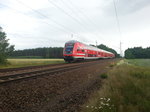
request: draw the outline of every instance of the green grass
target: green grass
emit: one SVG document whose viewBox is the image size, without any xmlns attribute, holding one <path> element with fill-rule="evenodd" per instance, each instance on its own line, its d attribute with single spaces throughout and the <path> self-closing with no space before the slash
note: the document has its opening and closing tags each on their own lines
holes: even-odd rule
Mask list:
<svg viewBox="0 0 150 112">
<path fill-rule="evenodd" d="M 9 59 L 43 59 L 43 57 L 41 56 L 17 56 L 13 57 L 9 57 Z"/>
<path fill-rule="evenodd" d="M 8 59 L 8 63 L 10 64 L 4 65 L 0 65 L 0 68 L 16 68 L 21 67 L 32 66 L 45 65 L 50 64 L 54 64 L 65 63 L 63 59 Z"/>
<path fill-rule="evenodd" d="M 126 60 L 131 64 L 133 64 L 137 66 L 150 67 L 150 59 L 128 59 L 130 60 Z"/>
<path fill-rule="evenodd" d="M 132 60 L 121 61 L 121 64 L 116 65 L 118 66 L 113 67 L 113 69 L 106 74 L 108 74 L 108 78 L 102 81 L 104 82 L 102 88 L 94 93 L 86 104 L 83 106 L 82 111 L 83 112 L 149 112 L 150 110 L 150 67 L 142 67 L 146 65 L 143 64 L 145 63 L 149 63 L 147 61 L 150 63 L 150 60 L 144 60 Z M 129 61 L 130 64 L 129 64 L 125 62 Z M 148 65 L 145 66 L 150 66 Z M 137 65 L 139 66 L 134 66 Z M 136 61 L 136 65 L 135 63 Z"/>
</svg>

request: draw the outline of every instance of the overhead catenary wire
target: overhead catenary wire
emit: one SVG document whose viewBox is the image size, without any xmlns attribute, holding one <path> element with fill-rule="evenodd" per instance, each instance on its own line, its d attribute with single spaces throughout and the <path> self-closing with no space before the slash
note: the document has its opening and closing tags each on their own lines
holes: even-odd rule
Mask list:
<svg viewBox="0 0 150 112">
<path fill-rule="evenodd" d="M 81 10 L 74 4 L 73 4 L 71 0 L 69 0 L 67 1 L 71 4 L 69 5 L 73 5 L 71 6 L 74 7 L 77 11 L 78 9 L 78 11 L 85 19 L 87 21 L 90 23 L 91 23 L 91 26 L 92 24 L 94 28 L 98 29 L 99 28 L 97 24 L 86 14 Z"/>
<path fill-rule="evenodd" d="M 65 32 L 70 33 L 71 31 L 72 33 L 76 33 L 62 24 L 59 23 L 58 22 L 50 18 L 42 13 L 25 4 L 22 1 L 19 0 L 16 0 L 17 2 L 25 6 L 25 7 L 29 8 L 31 10 L 34 12 L 45 18 L 47 18 L 48 20 L 51 20 L 53 23 L 57 24 L 58 26 L 60 26 L 60 27 L 56 27 L 59 28 L 61 30 L 65 31 Z M 52 25 L 47 22 L 44 22 L 47 23 L 48 25 Z M 61 27 L 61 28 L 60 28 Z"/>
<path fill-rule="evenodd" d="M 90 18 L 88 16 L 86 16 L 86 14 L 85 14 L 81 10 L 79 10 L 80 9 L 71 2 L 71 0 L 68 0 L 68 2 L 69 4 L 67 4 L 66 2 L 64 2 L 64 0 L 61 0 L 62 3 L 71 11 L 72 11 L 73 14 L 75 14 L 79 20 L 81 20 L 83 22 L 87 21 L 89 23 L 94 26 L 94 28 L 98 29 L 95 26 L 94 22 L 92 20 L 90 20 Z M 82 15 L 82 17 L 77 14 L 76 11 L 72 7 L 74 7 Z M 71 4 L 69 5 L 69 4 Z M 70 6 L 71 5 L 71 6 Z M 89 26 L 88 27 L 89 27 Z M 91 28 L 91 27 L 90 28 Z"/>
<path fill-rule="evenodd" d="M 10 9 L 11 9 L 19 13 L 22 13 L 20 11 L 16 10 L 16 9 L 4 4 L 1 4 L 0 2 L 0 6 Z"/>
<path fill-rule="evenodd" d="M 84 13 L 82 12 L 84 11 L 80 10 L 79 9 L 75 4 L 73 4 L 71 0 L 68 0 L 68 4 L 69 2 L 71 6 L 72 5 L 73 8 L 74 6 L 76 10 L 79 10 L 78 11 L 82 16 L 86 18 L 85 20 L 86 20 L 90 23 L 96 28 L 97 28 L 97 24 L 94 24 L 96 23 L 92 21 L 91 18 Z M 64 0 L 62 0 L 62 1 L 63 1 Z"/>
<path fill-rule="evenodd" d="M 87 18 L 84 20 L 87 20 L 90 24 L 91 22 L 91 26 L 92 24 L 97 30 L 98 28 L 98 27 L 96 23 L 86 14 L 81 10 L 74 4 L 73 4 L 71 0 L 68 0 L 69 2 L 72 6 L 73 8 L 74 6 L 76 10 L 77 9 L 80 14 L 85 18 Z"/>
<path fill-rule="evenodd" d="M 59 28 L 59 30 L 61 30 L 68 33 L 74 33 L 74 31 L 72 31 L 65 26 L 63 25 L 58 23 L 57 21 L 54 20 L 54 21 L 47 16 L 42 13 L 25 4 L 23 2 L 21 4 L 27 7 L 30 9 L 34 12 L 42 16 L 43 17 L 51 20 L 51 21 L 58 25 L 59 27 L 56 27 L 56 28 Z M 52 26 L 51 24 L 45 21 L 42 22 L 46 23 L 47 25 Z M 20 0 L 17 0 L 17 1 L 21 2 Z M 60 27 L 62 27 L 60 28 Z"/>
<path fill-rule="evenodd" d="M 36 13 L 37 13 L 42 16 L 48 19 L 49 19 L 49 18 L 40 12 L 30 7 L 19 0 L 16 0 L 27 7 Z M 73 17 L 69 14 L 63 9 L 56 4 L 51 1 L 47 0 L 60 10 L 62 11 L 70 17 Z M 60 24 L 59 24 L 55 21 L 51 19 L 53 22 L 61 26 L 66 29 L 66 27 L 64 25 Z M 77 21 L 74 17 L 73 19 L 81 25 L 78 20 Z M 85 37 L 81 35 L 80 37 L 85 38 Z M 74 33 L 73 31 L 69 31 L 69 32 Z M 46 22 L 46 23 L 50 25 L 50 24 Z M 96 33 L 95 36 L 97 36 Z M 78 33 L 77 35 L 79 35 Z M 76 33 L 75 32 L 75 34 L 76 34 Z"/>
<path fill-rule="evenodd" d="M 20 37 L 27 38 L 27 37 L 31 39 L 31 38 L 35 37 L 33 38 L 37 38 L 35 39 L 43 43 L 44 43 L 44 42 L 43 38 L 45 38 L 47 40 L 52 41 L 52 40 L 58 43 L 59 42 L 62 40 L 58 40 L 54 39 L 56 40 L 50 39 L 48 37 L 44 36 L 42 39 L 38 37 L 42 37 L 41 36 L 37 37 L 39 36 L 35 36 L 28 34 L 21 34 L 17 32 L 18 33 L 10 33 L 8 32 L 7 34 L 17 38 L 18 37 Z M 66 41 L 61 41 L 64 42 Z M 29 40 L 28 38 L 27 40 Z M 26 37 L 26 35 L 27 35 L 27 36 Z M 46 40 L 46 42 L 47 42 L 47 41 Z"/>
<path fill-rule="evenodd" d="M 46 24 L 51 27 L 53 27 L 57 29 L 67 33 L 71 33 L 71 32 L 77 35 L 80 35 L 78 34 L 73 31 L 66 29 L 58 27 L 55 26 L 45 21 L 40 21 Z M 16 1 L 20 3 L 18 4 L 20 4 L 28 8 L 34 12 L 35 13 L 37 13 L 43 17 L 47 19 L 49 19 L 49 18 L 38 11 L 37 11 L 29 6 L 18 0 Z M 4 4 L 0 4 L 2 7 L 6 7 L 7 8 L 12 10 L 10 11 L 14 10 L 14 11 L 26 16 L 27 16 L 27 15 L 14 8 L 13 8 L 10 6 Z M 82 38 L 85 38 L 83 35 Z M 29 14 L 28 16 L 30 16 Z"/>
<path fill-rule="evenodd" d="M 64 13 L 68 16 L 70 17 L 76 22 L 83 27 L 81 28 L 84 28 L 84 31 L 88 31 L 89 33 L 89 30 L 87 30 L 87 26 L 83 26 L 83 24 L 77 19 L 71 15 L 62 8 L 55 3 L 50 0 L 47 1 L 50 3 L 58 9 Z M 98 36 L 100 35 L 94 32 L 91 34 L 94 35 L 96 37 L 100 37 L 101 39 L 101 40 L 105 41 L 103 38 L 102 40 L 102 36 Z"/>
<path fill-rule="evenodd" d="M 70 14 L 67 12 L 62 8 L 55 3 L 50 0 L 48 0 L 48 2 L 58 9 L 65 14 L 70 17 L 77 23 L 82 27 L 85 32 L 88 31 L 89 33 L 89 29 L 87 29 L 87 26 L 83 26 L 85 25 L 81 23 L 78 19 L 74 17 Z M 95 35 L 97 38 L 97 34 L 92 33 L 94 34 L 91 35 Z M 82 37 L 83 37 L 83 36 L 82 35 Z"/>
<path fill-rule="evenodd" d="M 4 4 L 0 4 L 0 6 L 3 6 L 8 8 L 12 10 L 10 11 L 14 10 L 14 11 L 23 15 L 26 15 L 24 14 L 18 10 L 9 6 Z M 49 22 L 41 21 L 51 27 L 57 28 L 59 28 L 53 25 L 52 27 L 52 24 L 47 23 Z M 61 30 L 64 32 L 67 32 L 63 30 L 64 29 L 58 29 Z M 28 16 L 29 16 L 29 15 L 28 14 Z"/>
<path fill-rule="evenodd" d="M 120 37 L 120 40 L 122 35 L 121 34 L 120 22 L 119 21 L 117 9 L 116 5 L 115 0 L 113 0 L 114 5 L 115 13 L 117 24 Z"/>
<path fill-rule="evenodd" d="M 74 17 L 67 12 L 62 8 L 55 3 L 50 0 L 47 1 L 50 3 L 58 9 L 64 13 L 68 16 L 72 18 L 72 19 L 83 27 L 79 20 Z M 102 37 L 97 34 L 92 33 L 94 34 L 92 35 L 95 35 L 97 38 L 97 35 L 100 37 Z M 94 25 L 94 23 L 92 23 L 93 22 L 88 19 L 92 24 Z M 114 47 L 118 49 L 119 49 L 119 47 L 113 46 Z M 101 40 L 105 41 L 105 40 L 101 38 Z M 73 13 L 74 11 L 70 8 L 68 8 L 72 10 Z M 86 16 L 85 16 L 86 18 L 88 17 Z M 77 7 L 76 9 L 78 9 Z M 61 1 L 62 1 L 63 0 L 61 0 Z M 70 0 L 70 2 L 71 2 L 71 1 Z M 85 15 L 85 14 L 84 13 L 84 15 Z"/>
<path fill-rule="evenodd" d="M 71 7 L 73 6 L 71 6 L 63 0 L 60 1 L 66 6 L 64 7 L 67 7 L 72 13 L 73 14 L 77 17 L 77 19 L 83 22 L 84 20 L 84 23 L 86 19 L 84 17 L 84 19 L 78 15 L 74 9 Z M 72 2 L 69 0 L 68 0 L 68 2 Z"/>
<path fill-rule="evenodd" d="M 118 16 L 117 8 L 115 0 L 113 0 L 114 7 L 115 11 L 115 15 L 117 23 L 118 31 L 119 31 L 120 41 L 120 56 L 122 56 L 122 44 L 121 40 L 122 36 L 120 25 L 119 19 Z M 118 1 L 117 0 L 117 2 L 118 2 Z"/>
<path fill-rule="evenodd" d="M 10 6 L 3 4 L 0 3 L 0 6 L 6 7 L 7 8 L 12 10 L 10 11 L 14 11 L 20 14 L 27 16 L 28 15 L 23 14 L 21 11 L 14 8 Z M 50 23 L 43 21 L 39 21 L 46 24 L 51 27 L 58 29 L 58 28 L 59 27 L 53 26 L 55 25 L 49 24 Z M 60 30 L 64 32 L 68 32 L 67 31 L 63 30 L 64 29 L 59 29 Z M 13 34 L 16 35 L 16 34 L 17 33 Z M 20 35 L 19 32 L 18 34 Z M 29 14 L 28 16 L 30 16 Z M 10 33 L 9 32 L 9 34 L 10 34 Z M 11 35 L 12 35 L 12 34 L 11 33 Z"/>
<path fill-rule="evenodd" d="M 56 21 L 52 19 L 40 12 L 25 4 L 19 0 L 15 0 L 18 2 L 31 10 L 36 13 L 42 16 L 43 17 L 44 17 L 50 20 L 54 23 L 58 25 L 59 26 L 61 26 L 56 28 L 59 28 L 61 30 L 62 30 L 70 34 L 75 33 L 73 34 L 80 35 L 81 35 L 84 40 L 86 38 L 80 34 L 79 34 L 75 32 L 69 28 L 65 26 L 64 25 L 59 23 Z M 50 23 L 45 22 L 48 24 Z M 60 28 L 60 27 L 61 27 L 62 28 Z"/>
<path fill-rule="evenodd" d="M 66 5 L 70 10 L 73 10 L 71 11 L 75 13 L 75 11 L 71 8 L 74 7 L 85 19 L 85 20 L 89 22 L 90 24 L 91 22 L 91 26 L 92 25 L 96 28 L 98 28 L 97 23 L 96 25 L 94 21 L 92 21 L 92 19 L 81 10 L 79 10 L 79 8 L 74 4 L 73 4 L 71 0 L 68 0 L 68 3 L 72 6 Z M 114 45 L 110 45 L 118 49 L 119 49 L 121 48 Z M 102 38 L 99 34 L 96 34 L 100 37 L 101 37 L 101 40 L 105 41 L 106 40 Z M 64 3 L 65 4 L 64 0 L 60 0 Z M 79 15 L 78 17 L 80 18 Z M 118 0 L 118 1 L 119 1 L 120 0 Z M 67 3 L 66 2 L 66 4 L 67 4 Z M 82 18 L 82 20 L 83 20 L 83 19 Z"/>
<path fill-rule="evenodd" d="M 84 31 L 88 31 L 87 27 L 85 26 L 83 26 L 85 25 L 81 22 L 75 17 L 70 14 L 62 8 L 55 3 L 50 0 L 47 1 L 62 12 L 68 16 L 77 23 L 81 26 Z"/>
<path fill-rule="evenodd" d="M 71 7 L 69 9 L 74 11 L 71 12 L 75 12 L 74 13 L 76 12 L 71 8 L 74 7 L 78 12 L 82 13 L 81 14 L 85 19 L 86 20 L 90 23 L 91 23 L 91 26 L 92 24 L 94 28 L 98 28 L 98 26 L 94 23 L 96 22 L 92 21 L 90 17 L 85 14 L 82 10 L 78 10 L 80 9 L 75 5 L 73 4 L 71 0 L 68 0 L 68 4 L 69 2 L 71 6 L 67 5 L 69 6 L 65 5 L 68 7 Z M 114 45 L 111 45 L 114 47 L 118 49 L 119 49 L 121 48 Z M 101 40 L 106 41 L 100 36 L 98 37 L 101 37 Z M 63 1 L 64 5 L 65 4 L 64 0 L 60 0 Z M 98 35 L 98 34 L 97 33 L 97 35 Z M 96 41 L 97 41 L 97 40 L 96 39 Z"/>
<path fill-rule="evenodd" d="M 95 24 L 95 22 L 81 10 L 74 4 L 73 4 L 71 0 L 67 0 L 69 1 L 67 2 L 68 3 L 64 2 L 64 0 L 61 0 L 61 1 L 66 7 L 72 11 L 72 13 L 73 13 L 77 15 L 75 11 L 74 12 L 75 9 L 81 14 L 84 19 L 80 18 L 82 17 L 80 16 L 77 17 L 82 20 L 84 23 L 86 21 L 92 25 L 90 26 L 93 26 L 94 29 L 98 29 L 100 28 L 96 25 L 98 24 Z M 102 34 L 99 34 L 95 32 L 93 32 L 93 36 L 94 35 L 103 41 L 105 41 L 107 40 L 102 37 Z M 66 4 L 69 3 L 71 5 Z M 74 10 L 73 8 L 74 6 Z M 89 27 L 89 26 L 88 25 L 88 27 Z M 92 27 L 90 27 L 90 28 L 91 28 Z M 118 46 L 118 48 L 119 48 L 119 47 Z"/>
</svg>

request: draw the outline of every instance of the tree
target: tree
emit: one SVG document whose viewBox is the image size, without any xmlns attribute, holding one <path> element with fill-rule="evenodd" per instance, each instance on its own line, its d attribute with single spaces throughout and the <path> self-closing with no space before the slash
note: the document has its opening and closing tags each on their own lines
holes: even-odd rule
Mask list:
<svg viewBox="0 0 150 112">
<path fill-rule="evenodd" d="M 14 49 L 14 45 L 9 45 L 9 42 L 8 44 L 9 39 L 6 39 L 6 33 L 2 31 L 2 29 L 0 26 L 0 64 L 4 64 L 8 61 L 6 60 L 8 56 Z"/>
<path fill-rule="evenodd" d="M 132 48 L 128 48 L 125 52 L 125 58 L 129 59 L 140 58 L 150 58 L 150 47 L 146 48 L 139 47 L 136 47 Z"/>
<path fill-rule="evenodd" d="M 97 46 L 99 48 L 110 52 L 114 53 L 116 57 L 120 57 L 119 53 L 118 55 L 117 52 L 113 49 L 108 47 L 105 45 L 101 44 Z"/>
<path fill-rule="evenodd" d="M 125 58 L 130 59 L 134 59 L 135 57 L 131 49 L 128 48 L 125 52 Z"/>
</svg>

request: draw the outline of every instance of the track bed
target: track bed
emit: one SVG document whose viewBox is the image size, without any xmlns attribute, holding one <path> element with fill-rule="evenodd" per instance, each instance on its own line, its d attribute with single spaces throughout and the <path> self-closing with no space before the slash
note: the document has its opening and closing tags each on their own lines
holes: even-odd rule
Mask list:
<svg viewBox="0 0 150 112">
<path fill-rule="evenodd" d="M 80 67 L 76 69 L 69 70 L 66 72 L 61 72 L 57 73 L 54 75 L 45 75 L 41 77 L 31 78 L 33 79 L 27 80 L 22 80 L 4 84 L 0 85 L 0 112 L 64 112 L 78 111 L 80 110 L 80 106 L 84 103 L 90 94 L 90 93 L 101 86 L 101 80 L 99 76 L 101 72 L 102 73 L 105 72 L 110 69 L 109 65 L 113 62 L 117 62 L 117 59 L 111 59 L 107 60 L 100 60 L 98 64 L 93 64 L 97 62 L 89 62 L 92 64 L 88 66 L 85 65 Z M 15 73 L 23 73 L 20 71 L 15 71 Z M 6 75 L 11 75 L 7 71 Z M 74 63 L 77 65 L 82 65 L 80 62 L 80 64 Z M 69 67 L 71 65 L 65 65 L 66 67 L 68 66 Z M 5 74 L 4 72 L 3 77 Z"/>
</svg>

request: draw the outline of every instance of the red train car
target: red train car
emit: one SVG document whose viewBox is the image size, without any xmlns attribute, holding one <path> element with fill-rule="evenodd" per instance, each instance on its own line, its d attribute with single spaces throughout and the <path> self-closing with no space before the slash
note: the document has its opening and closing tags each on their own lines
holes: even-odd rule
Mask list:
<svg viewBox="0 0 150 112">
<path fill-rule="evenodd" d="M 77 41 L 73 40 L 70 41 L 66 42 L 65 45 L 63 52 L 64 60 L 68 62 L 74 61 L 77 60 L 93 59 L 108 58 L 114 58 L 115 56 L 114 54 L 105 50 L 100 49 L 92 46 L 87 45 Z"/>
</svg>

